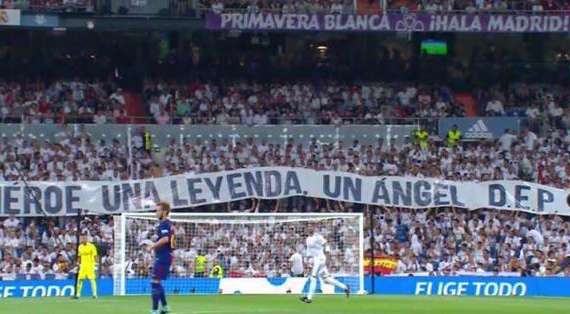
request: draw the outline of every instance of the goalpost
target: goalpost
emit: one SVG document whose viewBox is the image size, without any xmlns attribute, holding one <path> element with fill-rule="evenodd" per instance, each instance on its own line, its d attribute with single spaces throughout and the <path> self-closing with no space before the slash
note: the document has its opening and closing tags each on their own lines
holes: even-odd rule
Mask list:
<svg viewBox="0 0 570 314">
<path fill-rule="evenodd" d="M 176 246 L 170 276 L 165 285 L 168 294 L 212 294 L 216 293 L 233 294 L 241 293 L 262 294 L 301 294 L 308 289 L 308 274 L 311 268 L 311 260 L 306 256 L 305 243 L 309 224 L 313 226 L 328 240 L 327 267 L 331 275 L 349 286 L 354 293 L 364 293 L 364 254 L 363 215 L 359 213 L 248 213 L 244 214 L 224 213 L 171 213 L 170 218 L 174 225 Z M 153 256 L 145 246 L 155 241 L 157 220 L 154 213 L 127 213 L 115 217 L 114 261 L 113 277 L 114 295 L 129 295 L 146 294 L 150 293 L 149 273 L 153 263 Z M 303 256 L 304 275 L 292 278 L 290 258 L 296 251 Z M 331 294 L 343 292 L 318 282 L 317 293 Z M 201 256 L 205 270 L 195 264 L 196 256 Z M 222 267 L 223 275 L 211 272 L 215 265 Z"/>
</svg>

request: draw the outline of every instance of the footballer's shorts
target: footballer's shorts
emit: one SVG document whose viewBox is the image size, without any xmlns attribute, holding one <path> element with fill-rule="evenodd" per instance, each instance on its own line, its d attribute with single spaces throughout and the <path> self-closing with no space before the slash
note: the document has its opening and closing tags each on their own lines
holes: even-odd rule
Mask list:
<svg viewBox="0 0 570 314">
<path fill-rule="evenodd" d="M 87 279 L 88 280 L 92 280 L 96 279 L 95 273 L 95 269 L 94 268 L 90 268 L 86 269 L 80 268 L 78 275 L 78 280 L 83 280 Z"/>
<path fill-rule="evenodd" d="M 329 277 L 329 273 L 327 268 L 326 265 L 326 259 L 322 258 L 315 258 L 313 261 L 313 265 L 311 271 L 311 276 L 314 277 L 326 278 Z"/>
<path fill-rule="evenodd" d="M 158 261 L 156 261 L 153 266 L 151 274 L 152 279 L 157 280 L 166 280 L 168 277 L 169 272 L 171 264 L 172 263 L 166 263 Z"/>
</svg>

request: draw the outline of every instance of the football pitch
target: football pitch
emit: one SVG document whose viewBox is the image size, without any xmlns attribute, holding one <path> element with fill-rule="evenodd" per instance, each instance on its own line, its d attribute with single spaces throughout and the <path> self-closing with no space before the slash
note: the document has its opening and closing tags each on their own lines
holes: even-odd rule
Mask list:
<svg viewBox="0 0 570 314">
<path fill-rule="evenodd" d="M 254 314 L 258 313 L 269 314 L 289 314 L 293 313 L 312 314 L 338 314 L 342 313 L 365 314 L 407 314 L 424 313 L 443 314 L 447 313 L 470 314 L 570 314 L 570 299 L 522 298 L 488 298 L 466 297 L 395 297 L 373 296 L 357 296 L 347 299 L 341 296 L 316 296 L 312 304 L 301 303 L 296 296 L 255 296 L 235 295 L 233 296 L 175 296 L 169 298 L 173 314 Z M 87 297 L 80 300 L 66 298 L 0 299 L 0 313 L 6 314 L 120 314 L 149 313 L 149 297 L 103 297 L 96 300 Z"/>
</svg>

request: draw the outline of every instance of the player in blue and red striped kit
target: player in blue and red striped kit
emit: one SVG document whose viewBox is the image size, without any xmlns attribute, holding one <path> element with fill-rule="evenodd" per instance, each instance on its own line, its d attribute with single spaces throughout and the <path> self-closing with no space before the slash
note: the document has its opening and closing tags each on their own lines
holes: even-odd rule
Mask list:
<svg viewBox="0 0 570 314">
<path fill-rule="evenodd" d="M 152 300 L 152 309 L 151 314 L 166 314 L 170 312 L 170 309 L 167 303 L 164 289 L 160 282 L 167 279 L 170 268 L 172 264 L 174 247 L 175 247 L 175 239 L 174 230 L 171 222 L 168 217 L 170 213 L 170 204 L 163 202 L 157 204 L 156 212 L 159 223 L 157 230 L 158 239 L 155 243 L 149 246 L 149 250 L 154 251 L 155 255 L 154 264 L 152 270 L 151 286 Z M 161 308 L 159 312 L 159 302 L 161 304 Z"/>
</svg>

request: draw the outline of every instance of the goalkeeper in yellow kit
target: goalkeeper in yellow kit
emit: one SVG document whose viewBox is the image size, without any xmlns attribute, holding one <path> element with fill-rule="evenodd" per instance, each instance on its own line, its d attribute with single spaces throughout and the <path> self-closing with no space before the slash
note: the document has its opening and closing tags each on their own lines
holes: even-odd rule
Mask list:
<svg viewBox="0 0 570 314">
<path fill-rule="evenodd" d="M 97 287 L 95 273 L 96 260 L 97 256 L 97 251 L 96 247 L 92 243 L 88 242 L 86 235 L 81 235 L 80 240 L 80 245 L 78 249 L 79 269 L 77 281 L 76 293 L 74 298 L 77 299 L 81 296 L 81 292 L 83 284 L 83 280 L 87 279 L 90 280 L 93 298 L 97 298 Z"/>
</svg>

